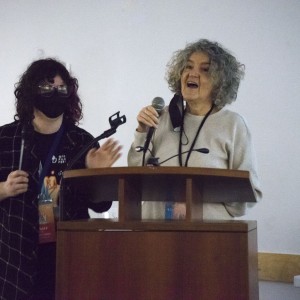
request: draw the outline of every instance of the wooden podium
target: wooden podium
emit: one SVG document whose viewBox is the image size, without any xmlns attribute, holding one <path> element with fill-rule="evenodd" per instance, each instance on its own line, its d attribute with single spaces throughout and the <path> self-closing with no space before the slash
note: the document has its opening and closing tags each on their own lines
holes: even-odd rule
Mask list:
<svg viewBox="0 0 300 300">
<path fill-rule="evenodd" d="M 116 168 L 75 170 L 65 172 L 61 208 L 61 220 L 57 225 L 57 257 L 56 300 L 70 299 L 93 300 L 128 299 L 132 300 L 215 299 L 258 299 L 257 229 L 255 221 L 211 221 L 203 220 L 202 202 L 256 202 L 248 171 L 199 168 L 157 167 L 122 167 Z M 154 201 L 168 201 L 171 195 L 172 201 L 185 202 L 187 210 L 185 220 L 141 220 L 141 202 L 149 200 Z M 76 214 L 76 196 L 93 201 L 119 201 L 119 220 L 96 219 L 82 220 L 72 220 Z"/>
</svg>

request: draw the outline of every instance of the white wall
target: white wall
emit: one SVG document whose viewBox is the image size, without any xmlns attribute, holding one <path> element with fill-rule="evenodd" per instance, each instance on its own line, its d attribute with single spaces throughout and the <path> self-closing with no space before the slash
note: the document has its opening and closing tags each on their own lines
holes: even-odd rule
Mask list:
<svg viewBox="0 0 300 300">
<path fill-rule="evenodd" d="M 246 219 L 257 219 L 259 251 L 287 253 L 300 253 L 300 201 L 299 122 L 297 116 L 300 110 L 300 100 L 298 94 L 300 62 L 298 57 L 300 52 L 300 2 L 296 0 L 243 0 L 184 0 L 66 0 L 56 1 L 26 0 L 0 0 L 0 97 L 0 124 L 12 122 L 14 111 L 14 84 L 31 61 L 44 56 L 54 56 L 70 64 L 73 74 L 79 79 L 80 91 L 84 104 L 85 117 L 81 126 L 97 136 L 109 127 L 108 117 L 118 111 L 127 116 L 127 123 L 119 128 L 115 136 L 124 146 L 123 156 L 116 166 L 125 166 L 127 153 L 136 125 L 136 115 L 141 107 L 150 104 L 154 96 L 160 96 L 169 101 L 171 94 L 164 79 L 165 66 L 174 51 L 199 38 L 206 38 L 218 41 L 234 52 L 238 59 L 246 65 L 246 76 L 241 86 L 237 102 L 231 107 L 246 117 L 252 131 L 257 154 L 264 196 L 263 200 L 247 215 Z"/>
</svg>

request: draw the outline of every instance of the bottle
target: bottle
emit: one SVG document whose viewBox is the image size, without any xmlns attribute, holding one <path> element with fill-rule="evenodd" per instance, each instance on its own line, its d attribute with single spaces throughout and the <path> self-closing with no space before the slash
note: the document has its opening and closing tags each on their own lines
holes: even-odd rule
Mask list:
<svg viewBox="0 0 300 300">
<path fill-rule="evenodd" d="M 165 220 L 171 220 L 173 219 L 173 215 L 174 203 L 169 201 L 168 200 L 165 204 Z"/>
</svg>

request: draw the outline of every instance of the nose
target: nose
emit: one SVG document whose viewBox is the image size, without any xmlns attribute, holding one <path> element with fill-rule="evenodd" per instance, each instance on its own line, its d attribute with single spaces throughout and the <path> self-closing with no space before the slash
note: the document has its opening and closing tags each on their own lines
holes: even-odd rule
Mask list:
<svg viewBox="0 0 300 300">
<path fill-rule="evenodd" d="M 189 76 L 190 77 L 197 77 L 197 79 L 200 75 L 200 71 L 199 73 L 196 69 L 192 69 L 191 71 L 190 69 Z"/>
<path fill-rule="evenodd" d="M 190 69 L 189 72 L 189 76 L 194 77 L 199 77 L 200 73 L 197 68 L 194 67 Z"/>
</svg>

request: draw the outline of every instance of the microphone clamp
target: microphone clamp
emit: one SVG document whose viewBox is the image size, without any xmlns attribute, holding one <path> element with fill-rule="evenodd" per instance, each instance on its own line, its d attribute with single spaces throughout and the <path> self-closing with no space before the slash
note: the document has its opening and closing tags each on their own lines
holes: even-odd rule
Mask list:
<svg viewBox="0 0 300 300">
<path fill-rule="evenodd" d="M 120 111 L 116 113 L 109 117 L 109 121 L 111 128 L 117 129 L 116 128 L 119 126 L 125 123 L 126 123 L 126 116 L 124 115 L 120 117 L 119 115 L 120 113 Z"/>
<path fill-rule="evenodd" d="M 138 152 L 142 152 L 144 149 L 144 147 L 142 146 L 137 146 L 136 148 L 135 146 L 135 151 Z"/>
<path fill-rule="evenodd" d="M 147 161 L 147 166 L 160 166 L 159 159 L 160 158 L 154 157 L 150 157 Z"/>
</svg>

